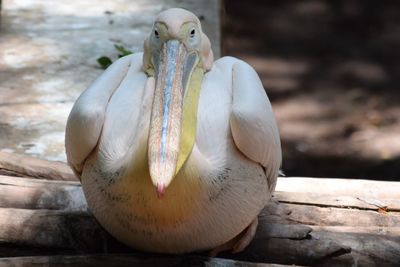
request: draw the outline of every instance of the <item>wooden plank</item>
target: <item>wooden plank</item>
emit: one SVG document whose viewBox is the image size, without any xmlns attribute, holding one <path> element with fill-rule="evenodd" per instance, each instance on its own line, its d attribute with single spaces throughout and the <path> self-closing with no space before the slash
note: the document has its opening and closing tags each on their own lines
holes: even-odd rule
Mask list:
<svg viewBox="0 0 400 267">
<path fill-rule="evenodd" d="M 44 185 L 59 186 L 70 186 L 81 187 L 81 182 L 77 181 L 55 180 L 43 179 L 28 177 L 19 177 L 4 175 L 0 175 L 0 185 L 3 184 L 8 184 L 18 186 L 39 187 Z"/>
<path fill-rule="evenodd" d="M 83 211 L 87 210 L 87 206 L 83 192 L 79 182 L 56 181 L 44 180 L 40 179 L 20 178 L 5 176 L 0 175 L 0 207 L 8 208 L 31 209 L 53 209 L 75 211 Z"/>
<path fill-rule="evenodd" d="M 276 191 L 307 193 L 316 193 L 328 195 L 343 196 L 353 196 L 362 198 L 385 199 L 400 199 L 400 182 L 379 181 L 355 179 L 342 179 L 320 178 L 296 177 L 279 177 L 277 184 Z"/>
<path fill-rule="evenodd" d="M 277 189 L 287 191 L 277 191 L 272 199 L 259 216 L 259 226 L 255 239 L 246 251 L 235 256 L 225 252 L 222 256 L 242 261 L 276 262 L 282 264 L 321 265 L 330 266 L 369 265 L 393 266 L 400 262 L 400 221 L 398 183 L 356 180 L 301 178 L 279 178 Z M 0 255 L 5 252 L 11 255 L 36 254 L 28 249 L 46 248 L 54 251 L 78 251 L 82 253 L 101 253 L 127 249 L 107 234 L 87 211 L 87 206 L 79 182 L 0 176 L 0 211 Z M 10 247 L 21 247 L 18 253 L 10 251 Z M 54 178 L 49 173 L 48 178 Z"/>
<path fill-rule="evenodd" d="M 94 255 L 71 255 L 25 257 L 5 258 L 0 258 L 0 266 L 7 266 L 20 267 L 27 266 L 71 266 L 83 266 L 113 267 L 117 266 L 122 267 L 126 266 L 129 267 L 133 266 L 154 267 L 162 266 L 169 267 L 181 266 L 202 267 L 210 267 L 214 266 L 233 267 L 239 266 L 246 267 L 278 267 L 289 266 L 287 265 L 273 264 L 255 263 L 219 258 L 211 258 L 192 255 L 175 256 L 162 256 L 158 255 L 152 257 L 135 254 L 98 254 Z"/>
<path fill-rule="evenodd" d="M 275 191 L 274 196 L 279 202 L 284 203 L 304 205 L 312 205 L 322 207 L 354 208 L 360 209 L 371 210 L 377 210 L 382 209 L 386 211 L 400 211 L 400 198 L 396 199 L 383 199 L 356 197 L 352 196 L 330 195 L 323 194 L 310 192 L 306 193 L 302 192 L 289 192 Z"/>
<path fill-rule="evenodd" d="M 25 246 L 49 248 L 67 248 L 79 251 L 82 253 L 103 253 L 107 250 L 115 250 L 111 239 L 94 220 L 90 215 L 81 213 L 69 213 L 57 211 L 40 210 L 36 211 L 31 211 L 15 209 L 0 209 L 0 239 L 5 243 L 10 243 Z M 268 258 L 263 258 L 263 262 L 270 262 L 269 259 L 280 259 L 271 262 L 284 263 L 281 261 L 287 261 L 288 250 L 292 256 L 288 257 L 294 261 L 290 263 L 302 264 L 319 262 L 338 252 L 352 250 L 349 247 L 337 245 L 335 239 L 328 242 L 323 238 L 313 239 L 309 243 L 312 228 L 300 225 L 287 226 L 289 225 L 261 223 L 259 228 L 255 244 L 259 244 L 243 253 L 241 256 L 250 259 L 254 258 L 253 253 L 262 253 L 262 255 L 268 255 Z M 233 257 L 235 256 L 225 252 L 224 257 Z M 304 253 L 306 249 L 314 253 Z M 305 249 L 298 250 L 299 245 Z M 265 240 L 269 244 L 266 248 L 265 244 Z M 263 240 L 260 244 L 257 240 Z M 257 257 L 255 261 L 260 261 Z"/>
<path fill-rule="evenodd" d="M 326 231 L 336 232 L 347 233 L 352 233 L 357 234 L 355 233 L 370 234 L 379 235 L 386 236 L 384 235 L 393 236 L 399 236 L 400 238 L 400 226 L 389 227 L 381 226 L 359 226 L 355 227 L 351 226 L 319 226 L 313 225 L 308 227 L 312 228 L 313 230 Z"/>
<path fill-rule="evenodd" d="M 353 264 L 356 257 L 362 258 L 363 262 L 370 263 L 381 258 L 385 262 L 393 263 L 396 259 L 400 261 L 400 244 L 398 224 L 389 223 L 396 226 L 385 226 L 386 234 L 378 234 L 365 231 L 360 233 L 359 226 L 365 223 L 359 223 L 355 226 L 347 226 L 339 231 L 337 227 L 327 226 L 315 226 L 306 226 L 300 224 L 292 218 L 287 219 L 288 214 L 286 208 L 281 209 L 275 207 L 272 214 L 268 214 L 269 208 L 260 216 L 260 221 L 255 240 L 245 252 L 239 255 L 223 254 L 224 257 L 232 257 L 236 259 L 250 261 L 275 262 L 283 264 L 298 264 L 302 265 L 328 263 Z M 114 246 L 110 237 L 88 213 L 84 213 L 47 210 L 29 210 L 0 208 L 0 238 L 3 244 L 12 244 L 35 247 L 72 249 L 85 253 L 103 253 L 107 250 L 113 250 Z M 293 205 L 290 213 L 301 213 L 301 205 Z M 322 221 L 326 225 L 326 221 L 315 218 L 311 224 Z M 319 213 L 312 215 L 309 210 L 309 218 L 318 217 Z M 373 247 L 364 245 L 369 242 L 374 243 Z M 378 249 L 378 254 L 373 252 L 372 249 Z M 370 250 L 360 250 L 363 246 Z M 276 206 L 288 205 L 275 203 Z M 385 254 L 383 248 L 389 252 Z M 376 213 L 380 216 L 387 215 Z M 365 252 L 369 253 L 366 257 Z M 389 256 L 391 260 L 387 260 Z"/>
<path fill-rule="evenodd" d="M 3 152 L 0 152 L 0 174 L 12 175 L 21 177 L 24 176 L 45 179 L 63 180 L 70 181 L 77 181 L 77 178 L 71 169 L 67 164 L 60 162 L 43 160 L 19 154 Z"/>
<path fill-rule="evenodd" d="M 400 226 L 400 213 L 396 212 L 380 212 L 368 210 L 362 210 L 350 208 L 319 207 L 317 206 L 279 203 L 275 200 L 270 202 L 263 210 L 260 215 L 261 218 L 268 218 L 269 221 L 274 223 L 291 224 L 316 225 L 323 226 L 347 226 L 362 227 L 369 226 L 392 227 Z"/>
<path fill-rule="evenodd" d="M 246 250 L 244 253 L 233 257 L 234 259 L 264 262 L 278 262 L 284 264 L 288 264 L 293 263 L 302 265 L 335 266 L 397 266 L 400 261 L 400 236 L 396 235 L 384 236 L 377 234 L 353 233 L 351 228 L 349 232 L 330 231 L 331 227 L 327 227 L 323 230 L 311 227 L 312 230 L 308 233 L 306 238 L 300 239 L 281 239 L 274 237 L 264 236 L 258 231 L 255 239 Z M 262 227 L 270 227 L 272 226 L 264 223 Z"/>
<path fill-rule="evenodd" d="M 367 234 L 363 233 L 345 232 L 330 231 L 329 228 L 323 231 L 319 231 L 315 229 L 312 233 L 312 238 L 325 240 L 330 239 L 335 240 L 339 245 L 351 247 L 351 255 L 353 259 L 351 266 L 399 266 L 400 260 L 400 235 L 395 235 Z M 386 255 L 383 258 L 382 255 Z"/>
<path fill-rule="evenodd" d="M 0 239 L 3 244 L 14 244 L 24 246 L 40 247 L 59 248 L 65 248 L 90 252 L 102 252 L 108 244 L 107 240 L 108 236 L 92 216 L 86 212 L 71 212 L 47 210 L 33 210 L 4 208 L 0 208 Z"/>
</svg>

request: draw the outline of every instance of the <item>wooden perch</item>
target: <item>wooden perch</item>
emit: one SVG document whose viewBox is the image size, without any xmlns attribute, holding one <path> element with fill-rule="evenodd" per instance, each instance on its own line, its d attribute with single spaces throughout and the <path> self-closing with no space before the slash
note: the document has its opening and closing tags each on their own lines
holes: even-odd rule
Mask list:
<svg viewBox="0 0 400 267">
<path fill-rule="evenodd" d="M 371 266 L 375 265 L 384 266 L 393 266 L 393 264 L 400 263 L 400 213 L 380 213 L 376 211 L 344 208 L 312 206 L 308 203 L 288 204 L 273 201 L 264 210 L 260 216 L 260 226 L 257 233 L 256 238 L 246 252 L 250 254 L 238 259 L 250 259 L 258 261 L 276 262 L 289 264 L 294 263 L 308 265 L 314 265 L 321 264 L 331 266 L 341 265 L 346 266 Z M 285 235 L 298 227 L 310 227 L 309 232 L 304 231 L 303 235 L 296 232 L 296 235 L 286 237 Z M 279 233 L 274 233 L 271 240 L 271 222 L 277 228 Z M 271 242 L 275 238 L 284 238 L 282 240 Z M 278 255 L 275 250 L 284 252 Z M 292 229 L 289 231 L 284 229 L 285 227 Z M 270 233 L 264 236 L 264 231 Z"/>
<path fill-rule="evenodd" d="M 55 181 L 39 179 L 35 179 L 5 176 L 0 175 L 0 207 L 7 208 L 30 209 L 53 209 L 75 211 L 85 211 L 87 206 L 82 189 L 79 182 L 61 181 Z"/>
<path fill-rule="evenodd" d="M 400 261 L 400 183 L 357 180 L 302 178 L 280 178 L 273 198 L 259 216 L 259 226 L 255 239 L 243 253 L 237 254 L 224 253 L 219 256 L 240 261 L 241 266 L 259 266 L 245 262 L 271 262 L 290 265 L 355 266 L 397 266 Z M 188 259 L 193 256 L 188 255 L 171 257 L 157 255 L 153 261 L 148 259 L 152 257 L 145 253 L 125 255 L 103 254 L 110 253 L 132 252 L 134 251 L 120 244 L 105 232 L 87 210 L 87 205 L 81 188 L 78 182 L 0 176 L 0 255 L 7 256 L 38 255 L 44 254 L 71 253 L 103 253 L 102 255 L 37 257 L 0 259 L 0 265 L 4 263 L 20 266 L 32 263 L 43 265 L 50 261 L 58 265 L 84 262 L 93 263 L 103 262 L 103 266 L 109 266 L 113 261 L 122 264 L 151 266 L 162 261 L 163 265 Z M 195 256 L 200 266 L 207 266 L 208 259 Z M 230 264 L 228 260 L 212 259 L 215 264 Z M 48 179 L 52 179 L 51 174 L 45 175 Z"/>
<path fill-rule="evenodd" d="M 0 174 L 14 176 L 22 177 L 26 176 L 36 178 L 58 180 L 77 181 L 78 179 L 73 172 L 69 166 L 62 162 L 50 161 L 43 160 L 19 154 L 0 152 Z"/>
<path fill-rule="evenodd" d="M 364 226 L 356 221 L 351 225 L 344 227 L 336 226 L 331 223 L 321 226 L 294 224 L 286 224 L 287 221 L 295 221 L 290 211 L 301 211 L 301 206 L 295 205 L 281 209 L 280 204 L 274 201 L 264 211 L 260 218 L 260 225 L 255 239 L 246 251 L 237 255 L 226 253 L 221 256 L 241 260 L 263 262 L 275 262 L 283 264 L 298 264 L 302 265 L 329 264 L 348 266 L 357 263 L 367 266 L 379 262 L 381 266 L 390 266 L 400 261 L 400 248 L 399 227 L 393 226 L 388 227 L 380 226 L 381 230 L 387 229 L 380 233 L 376 227 Z M 119 251 L 112 238 L 108 236 L 90 215 L 84 212 L 73 212 L 42 210 L 2 209 L 0 211 L 0 239 L 5 243 L 10 243 L 25 246 L 49 248 L 70 249 L 82 253 L 104 253 L 108 251 Z M 400 216 L 394 216 L 397 221 L 396 225 L 400 224 Z M 270 215 L 274 218 L 276 223 L 270 223 Z M 321 213 L 312 214 L 308 213 L 307 217 L 312 217 Z M 331 210 L 330 213 L 341 213 L 337 210 Z M 347 221 L 343 220 L 337 222 L 340 224 Z"/>
<path fill-rule="evenodd" d="M 293 192 L 300 193 L 316 193 L 337 196 L 351 196 L 371 198 L 382 199 L 395 199 L 399 200 L 400 196 L 399 194 L 400 186 L 400 182 L 386 181 L 379 181 L 355 179 L 310 178 L 298 177 L 292 177 L 288 179 L 280 178 L 276 188 L 277 191 Z"/>
<path fill-rule="evenodd" d="M 157 267 L 161 266 L 166 267 L 186 266 L 195 267 L 212 266 L 235 267 L 239 266 L 244 267 L 282 267 L 288 265 L 270 264 L 266 264 L 238 261 L 220 258 L 210 258 L 191 255 L 186 255 L 178 257 L 165 256 L 149 257 L 143 257 L 142 255 L 122 254 L 98 254 L 94 255 L 62 256 L 50 256 L 28 257 L 4 258 L 0 260 L 0 264 L 3 266 L 50 266 L 78 266 L 119 267 L 130 267 L 134 266 L 147 267 Z"/>
<path fill-rule="evenodd" d="M 101 228 L 93 217 L 88 212 L 71 212 L 48 210 L 35 210 L 4 208 L 0 208 L 0 240 L 4 243 L 14 244 L 23 246 L 72 249 L 77 251 L 94 252 L 105 252 L 107 243 L 106 240 L 106 234 Z"/>
<path fill-rule="evenodd" d="M 378 210 L 395 211 L 400 212 L 400 198 L 397 199 L 391 198 L 380 199 L 371 197 L 367 197 L 339 195 L 336 196 L 309 192 L 311 193 L 287 192 L 277 191 L 274 195 L 279 199 L 281 203 L 303 204 L 307 203 L 310 205 L 325 207 L 350 208 L 354 208 L 364 210 Z"/>
<path fill-rule="evenodd" d="M 373 264 L 379 261 L 380 266 L 389 266 L 400 261 L 400 213 L 388 211 L 381 213 L 379 209 L 367 203 L 361 202 L 356 205 L 340 205 L 325 195 L 314 195 L 324 197 L 323 205 L 314 199 L 309 199 L 300 193 L 298 198 L 295 197 L 297 193 L 289 193 L 280 191 L 260 215 L 260 223 L 256 238 L 245 252 L 237 255 L 226 253 L 221 256 L 239 260 L 307 265 L 324 264 L 345 265 L 358 263 Z M 4 244 L 14 244 L 26 247 L 35 247 L 69 249 L 82 253 L 103 253 L 111 251 L 118 252 L 115 242 L 98 224 L 88 212 L 81 188 L 76 182 L 54 181 L 6 177 L 0 178 L 0 192 L 8 191 L 1 187 L 15 186 L 13 193 L 23 197 L 7 203 L 8 208 L 0 208 L 0 238 Z M 43 201 L 29 197 L 43 194 L 43 189 L 47 193 Z M 20 207 L 22 201 L 30 209 L 16 209 L 11 206 Z M 393 201 L 392 206 L 395 210 L 399 208 L 398 202 Z M 26 193 L 27 187 L 37 193 Z M 50 207 L 54 210 L 43 210 L 42 207 Z M 337 196 L 342 202 L 347 198 Z M 20 189 L 25 194 L 17 194 Z M 76 191 L 72 194 L 66 194 L 72 190 Z M 70 205 L 62 203 L 75 203 Z"/>
</svg>

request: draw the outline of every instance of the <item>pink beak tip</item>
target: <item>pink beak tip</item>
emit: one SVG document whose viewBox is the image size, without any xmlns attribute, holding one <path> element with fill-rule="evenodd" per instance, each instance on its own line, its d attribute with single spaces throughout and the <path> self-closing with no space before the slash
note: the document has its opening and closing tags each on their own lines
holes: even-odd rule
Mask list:
<svg viewBox="0 0 400 267">
<path fill-rule="evenodd" d="M 157 184 L 156 189 L 157 197 L 160 199 L 164 196 L 166 188 L 164 184 Z"/>
</svg>

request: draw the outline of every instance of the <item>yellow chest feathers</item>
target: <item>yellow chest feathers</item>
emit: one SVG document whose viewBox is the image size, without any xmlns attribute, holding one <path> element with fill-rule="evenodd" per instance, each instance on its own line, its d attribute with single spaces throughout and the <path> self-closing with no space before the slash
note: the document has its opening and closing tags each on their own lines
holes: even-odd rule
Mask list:
<svg viewBox="0 0 400 267">
<path fill-rule="evenodd" d="M 165 195 L 160 198 L 157 197 L 155 186 L 152 184 L 147 164 L 143 164 L 141 168 L 126 172 L 119 181 L 107 188 L 107 191 L 113 195 L 128 196 L 125 200 L 116 203 L 115 207 L 118 211 L 128 215 L 145 224 L 168 225 L 172 226 L 183 222 L 199 210 L 201 196 L 204 189 L 199 174 L 194 165 L 185 164 L 173 180 L 166 190 Z"/>
</svg>

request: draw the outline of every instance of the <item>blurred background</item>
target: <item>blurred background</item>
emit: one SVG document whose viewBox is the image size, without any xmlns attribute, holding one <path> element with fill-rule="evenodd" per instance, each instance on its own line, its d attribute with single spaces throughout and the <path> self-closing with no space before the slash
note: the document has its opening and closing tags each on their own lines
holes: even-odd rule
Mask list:
<svg viewBox="0 0 400 267">
<path fill-rule="evenodd" d="M 294 1 L 286 0 L 267 1 L 259 0 L 249 1 L 231 0 L 225 2 L 225 18 L 223 30 L 223 53 L 241 58 L 253 65 L 261 77 L 274 109 L 279 125 L 284 153 L 283 169 L 288 176 L 344 177 L 400 180 L 400 1 L 388 1 L 350 0 L 343 1 L 305 0 Z"/>
<path fill-rule="evenodd" d="M 166 0 L 108 1 L 53 1 L 3 0 L 1 18 L 0 41 L 0 151 L 23 153 L 48 159 L 65 161 L 63 144 L 65 121 L 75 99 L 102 71 L 96 60 L 100 56 L 109 56 L 114 60 L 118 53 L 114 48 L 114 44 L 122 45 L 135 53 L 140 50 L 156 13 L 168 7 L 177 6 L 188 8 L 198 15 L 210 35 L 217 55 L 221 40 L 222 54 L 238 57 L 250 63 L 259 73 L 274 108 L 281 134 L 283 150 L 283 169 L 287 176 L 303 176 L 400 180 L 400 53 L 400 1 L 336 0 L 318 0 L 278 1 L 254 0 L 250 1 L 228 0 L 220 2 L 215 0 L 191 1 Z"/>
</svg>

